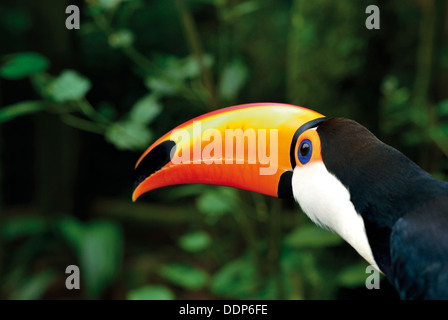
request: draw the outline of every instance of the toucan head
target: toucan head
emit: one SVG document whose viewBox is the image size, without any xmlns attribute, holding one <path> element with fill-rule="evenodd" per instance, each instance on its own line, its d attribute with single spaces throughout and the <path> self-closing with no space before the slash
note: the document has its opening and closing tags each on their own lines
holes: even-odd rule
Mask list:
<svg viewBox="0 0 448 320">
<path fill-rule="evenodd" d="M 230 107 L 211 112 L 188 121 L 165 134 L 146 150 L 136 164 L 133 197 L 134 201 L 143 194 L 154 189 L 172 185 L 197 183 L 227 186 L 248 190 L 280 198 L 294 198 L 313 221 L 338 233 L 356 249 L 370 264 L 375 264 L 367 239 L 362 218 L 356 211 L 350 199 L 349 191 L 334 175 L 327 170 L 322 157 L 322 143 L 318 128 L 330 120 L 319 113 L 306 108 L 291 105 L 274 103 L 257 103 Z"/>
</svg>

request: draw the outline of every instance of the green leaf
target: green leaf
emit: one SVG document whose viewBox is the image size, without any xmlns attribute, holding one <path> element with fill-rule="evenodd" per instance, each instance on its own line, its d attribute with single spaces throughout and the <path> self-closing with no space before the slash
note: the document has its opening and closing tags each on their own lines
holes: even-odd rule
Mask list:
<svg viewBox="0 0 448 320">
<path fill-rule="evenodd" d="M 123 1 L 121 0 L 98 0 L 98 3 L 102 8 L 107 9 L 113 9 L 117 7 Z"/>
<path fill-rule="evenodd" d="M 281 251 L 279 262 L 283 272 L 286 273 L 297 272 L 301 268 L 304 255 L 306 254 L 306 251 L 302 250 L 298 250 L 290 246 L 284 245 Z"/>
<path fill-rule="evenodd" d="M 179 92 L 182 88 L 182 82 L 178 79 L 164 76 L 156 77 L 153 76 L 146 78 L 145 83 L 148 89 L 149 89 L 160 95 L 173 95 Z"/>
<path fill-rule="evenodd" d="M 440 116 L 447 116 L 448 114 L 448 100 L 442 100 L 444 101 L 439 102 L 436 107 L 437 107 L 437 111 Z"/>
<path fill-rule="evenodd" d="M 211 238 L 210 238 L 209 234 L 203 231 L 196 231 L 194 232 L 186 233 L 179 239 L 179 243 L 180 247 L 186 251 L 193 252 L 197 252 L 205 249 L 210 246 L 211 242 Z"/>
<path fill-rule="evenodd" d="M 202 61 L 198 60 L 196 56 L 192 55 L 188 56 L 184 58 L 180 58 L 176 56 L 165 56 L 158 60 L 158 64 L 164 71 L 164 75 L 171 79 L 184 80 L 189 78 L 193 78 L 197 77 L 201 75 L 201 67 L 208 68 L 213 64 L 213 60 L 211 56 L 207 54 L 202 56 Z"/>
<path fill-rule="evenodd" d="M 145 79 L 145 84 L 148 89 L 161 96 L 166 95 L 171 96 L 186 90 L 190 90 L 188 84 L 186 83 L 188 79 L 193 79 L 199 77 L 201 74 L 201 67 L 208 68 L 213 64 L 213 58 L 209 55 L 205 54 L 202 59 L 202 65 L 200 62 L 195 56 L 189 56 L 185 58 L 179 58 L 175 56 L 169 56 L 157 59 L 155 63 L 163 72 L 157 75 L 151 75 Z"/>
<path fill-rule="evenodd" d="M 172 291 L 168 288 L 164 286 L 157 286 L 146 286 L 132 290 L 127 294 L 127 300 L 174 300 L 175 297 Z"/>
<path fill-rule="evenodd" d="M 86 224 L 81 223 L 77 220 L 70 218 L 64 218 L 59 223 L 59 230 L 69 244 L 73 249 L 79 260 L 82 279 L 85 283 L 86 290 L 88 298 L 98 298 L 108 285 L 114 281 L 120 271 L 123 253 L 123 239 L 122 232 L 118 225 L 112 222 L 106 221 L 96 221 Z"/>
<path fill-rule="evenodd" d="M 96 221 L 85 226 L 82 242 L 80 257 L 80 267 L 86 286 L 87 294 L 88 298 L 98 298 L 106 288 L 109 285 L 116 279 L 120 270 L 123 252 L 123 240 L 121 231 L 115 223 L 109 222 L 104 222 Z"/>
<path fill-rule="evenodd" d="M 111 143 L 114 144 L 117 149 L 122 150 L 142 150 L 148 147 L 148 145 L 151 140 L 153 136 L 151 130 L 144 125 L 138 122 L 126 121 L 116 122 L 107 128 L 105 135 L 106 140 Z"/>
<path fill-rule="evenodd" d="M 438 129 L 442 132 L 442 136 L 446 139 L 448 136 L 448 123 L 444 122 L 445 123 L 441 123 L 439 128 L 441 129 Z"/>
<path fill-rule="evenodd" d="M 30 52 L 28 53 L 20 53 L 6 57 L 7 62 L 0 67 L 0 74 L 3 78 L 12 80 L 21 79 L 46 70 L 49 66 L 49 62 L 46 58 L 39 54 Z"/>
<path fill-rule="evenodd" d="M 130 120 L 135 123 L 148 124 L 156 118 L 160 114 L 162 110 L 162 106 L 158 101 L 156 96 L 152 94 L 148 94 L 136 102 L 133 106 L 130 112 Z"/>
<path fill-rule="evenodd" d="M 208 280 L 208 274 L 204 271 L 193 266 L 182 264 L 172 264 L 160 267 L 159 273 L 162 277 L 176 285 L 191 290 L 198 290 L 204 287 Z"/>
<path fill-rule="evenodd" d="M 225 68 L 222 74 L 219 84 L 219 91 L 221 99 L 231 100 L 235 98 L 246 82 L 248 78 L 248 68 L 244 63 L 239 60 L 234 60 Z"/>
<path fill-rule="evenodd" d="M 210 217 L 218 218 L 223 215 L 234 211 L 237 205 L 238 200 L 236 192 L 234 189 L 223 187 L 215 187 L 207 190 L 197 199 L 196 203 L 200 211 Z"/>
<path fill-rule="evenodd" d="M 128 47 L 132 45 L 134 41 L 134 35 L 131 31 L 126 29 L 122 29 L 115 32 L 110 35 L 108 39 L 109 45 L 113 48 L 124 48 Z"/>
<path fill-rule="evenodd" d="M 210 55 L 206 54 L 202 58 L 202 66 L 200 60 L 196 56 L 192 55 L 180 60 L 178 73 L 184 78 L 194 78 L 200 76 L 201 72 L 201 67 L 206 68 L 210 68 L 213 64 L 213 59 Z"/>
<path fill-rule="evenodd" d="M 43 101 L 24 101 L 8 106 L 4 107 L 0 109 L 0 123 L 4 122 L 9 121 L 17 117 L 33 113 L 39 112 L 45 109 L 47 107 Z"/>
<path fill-rule="evenodd" d="M 337 278 L 337 282 L 342 286 L 352 288 L 361 286 L 365 285 L 366 279 L 370 274 L 365 272 L 368 265 L 365 263 L 360 263 L 358 264 L 352 265 L 345 268 L 338 274 Z"/>
<path fill-rule="evenodd" d="M 15 300 L 34 300 L 42 298 L 46 291 L 54 281 L 56 278 L 56 273 L 52 270 L 44 270 L 39 273 L 32 275 L 25 279 L 19 287 L 11 294 L 10 299 Z"/>
<path fill-rule="evenodd" d="M 61 219 L 58 223 L 58 229 L 61 234 L 79 257 L 81 255 L 83 243 L 83 239 L 85 230 L 85 226 L 77 220 L 69 217 Z"/>
<path fill-rule="evenodd" d="M 49 230 L 49 224 L 47 220 L 41 217 L 35 216 L 17 216 L 17 217 L 9 219 L 3 222 L 0 228 L 0 233 L 2 237 L 6 240 L 10 240 L 25 236 L 32 236 L 42 234 Z"/>
<path fill-rule="evenodd" d="M 252 294 L 253 294 L 259 283 L 256 278 L 256 273 L 255 266 L 248 257 L 244 256 L 225 265 L 216 273 L 212 280 L 211 287 L 212 292 L 223 297 L 236 298 L 246 298 Z"/>
<path fill-rule="evenodd" d="M 323 229 L 314 225 L 309 224 L 295 229 L 290 234 L 286 236 L 285 240 L 288 245 L 295 248 L 318 248 L 332 246 L 341 244 L 344 241 L 339 236 L 329 231 Z"/>
<path fill-rule="evenodd" d="M 84 98 L 87 93 L 91 88 L 91 84 L 90 80 L 83 76 L 72 70 L 64 70 L 59 76 L 50 83 L 47 89 L 49 94 L 55 102 L 61 103 L 74 100 L 78 100 Z"/>
<path fill-rule="evenodd" d="M 245 15 L 252 13 L 259 9 L 259 4 L 255 1 L 246 1 L 235 5 L 231 6 L 230 5 L 228 9 L 223 10 L 223 19 L 230 22 L 234 22 L 235 20 L 236 19 L 240 18 Z"/>
</svg>

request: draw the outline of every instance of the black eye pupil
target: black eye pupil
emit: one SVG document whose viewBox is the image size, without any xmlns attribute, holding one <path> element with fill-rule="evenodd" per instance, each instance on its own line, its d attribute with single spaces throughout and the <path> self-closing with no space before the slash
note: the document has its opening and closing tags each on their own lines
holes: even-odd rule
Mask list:
<svg viewBox="0 0 448 320">
<path fill-rule="evenodd" d="M 308 155 L 308 154 L 310 150 L 310 145 L 306 142 L 302 144 L 300 148 L 300 155 L 304 157 L 304 156 Z"/>
</svg>

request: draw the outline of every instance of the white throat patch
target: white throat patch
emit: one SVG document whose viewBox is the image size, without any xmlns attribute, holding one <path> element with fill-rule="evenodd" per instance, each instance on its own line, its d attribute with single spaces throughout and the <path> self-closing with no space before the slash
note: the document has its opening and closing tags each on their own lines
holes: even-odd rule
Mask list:
<svg viewBox="0 0 448 320">
<path fill-rule="evenodd" d="M 332 174 L 330 173 L 322 162 L 318 161 L 308 163 L 304 166 L 297 166 L 294 170 L 292 178 L 292 186 L 294 198 L 312 221 L 322 227 L 327 228 L 337 233 L 346 241 L 369 263 L 379 270 L 372 253 L 367 237 L 363 220 L 360 214 L 357 213 L 350 199 L 350 194 L 346 187 Z"/>
</svg>

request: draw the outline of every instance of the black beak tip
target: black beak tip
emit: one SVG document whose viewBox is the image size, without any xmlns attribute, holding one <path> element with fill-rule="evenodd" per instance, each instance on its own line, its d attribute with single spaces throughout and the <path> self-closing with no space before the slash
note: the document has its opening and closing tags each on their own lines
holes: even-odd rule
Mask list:
<svg viewBox="0 0 448 320">
<path fill-rule="evenodd" d="M 176 145 L 174 141 L 170 140 L 166 140 L 161 143 L 152 149 L 141 161 L 136 168 L 134 172 L 133 181 L 133 191 L 147 178 L 165 166 L 171 159 L 171 154 L 175 151 Z"/>
</svg>

